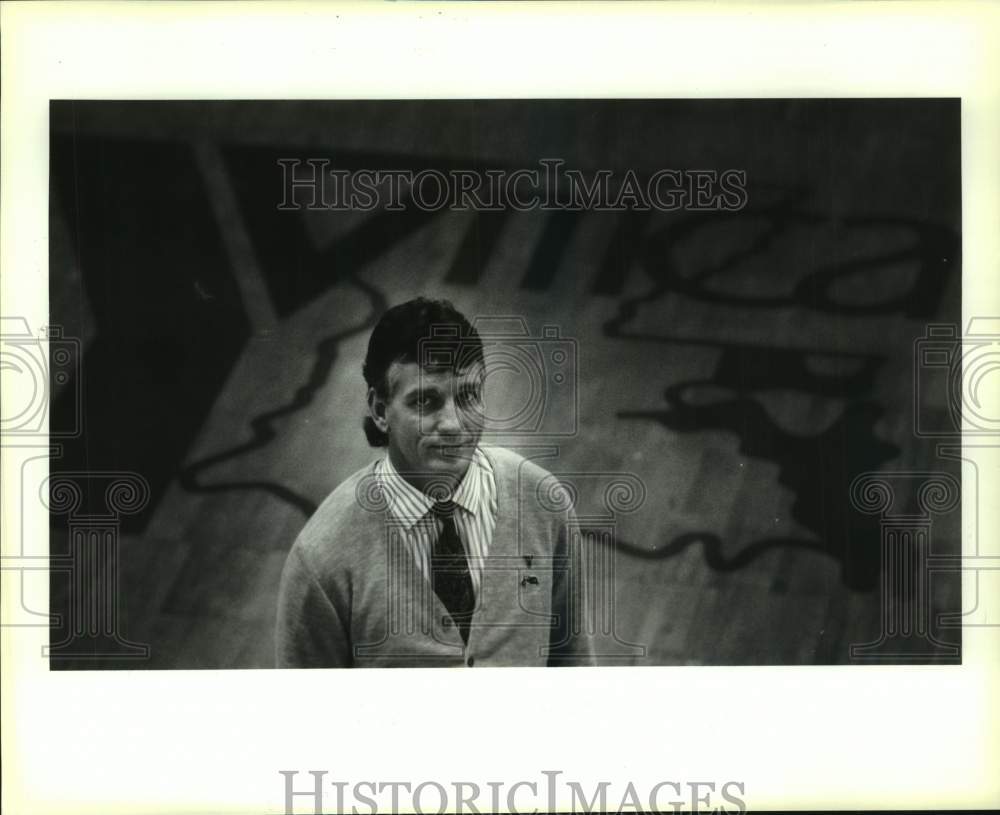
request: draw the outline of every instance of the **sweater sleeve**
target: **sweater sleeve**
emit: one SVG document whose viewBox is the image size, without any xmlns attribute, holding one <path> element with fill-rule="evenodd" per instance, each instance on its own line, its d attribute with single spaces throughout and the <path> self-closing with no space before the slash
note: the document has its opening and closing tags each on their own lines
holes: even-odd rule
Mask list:
<svg viewBox="0 0 1000 815">
<path fill-rule="evenodd" d="M 588 573 L 582 550 L 582 540 L 578 537 L 579 525 L 575 513 L 570 508 L 559 531 L 556 551 L 568 564 L 568 568 L 559 570 L 554 576 L 552 605 L 558 624 L 552 631 L 548 664 L 552 666 L 593 666 L 597 665 L 594 628 L 595 622 L 594 609 L 590 607 L 596 587 L 591 584 L 593 576 Z"/>
<path fill-rule="evenodd" d="M 293 546 L 283 569 L 279 592 L 276 632 L 276 665 L 281 668 L 350 667 L 352 663 L 349 620 L 345 611 L 326 592 L 298 546 Z"/>
</svg>

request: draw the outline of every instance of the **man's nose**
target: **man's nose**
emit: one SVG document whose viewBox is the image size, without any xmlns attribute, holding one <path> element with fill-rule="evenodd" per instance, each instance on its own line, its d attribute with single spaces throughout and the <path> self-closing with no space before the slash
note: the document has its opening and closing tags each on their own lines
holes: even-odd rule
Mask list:
<svg viewBox="0 0 1000 815">
<path fill-rule="evenodd" d="M 460 411 L 458 406 L 453 398 L 447 398 L 438 414 L 437 421 L 437 431 L 442 434 L 457 434 L 463 431 L 463 426 Z"/>
</svg>

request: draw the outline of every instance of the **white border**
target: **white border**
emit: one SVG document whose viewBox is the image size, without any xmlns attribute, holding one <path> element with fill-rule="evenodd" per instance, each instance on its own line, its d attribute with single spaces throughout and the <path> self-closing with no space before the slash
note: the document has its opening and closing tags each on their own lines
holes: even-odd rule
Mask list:
<svg viewBox="0 0 1000 815">
<path fill-rule="evenodd" d="M 750 808 L 978 807 L 1000 805 L 996 629 L 967 630 L 961 668 L 738 668 L 340 672 L 227 671 L 223 672 L 49 673 L 38 655 L 45 633 L 3 630 L 3 811 L 12 813 L 281 812 L 283 805 L 281 769 L 324 769 L 339 780 L 537 780 L 542 769 L 562 769 L 568 778 L 650 786 L 660 780 L 744 780 Z M 962 97 L 965 316 L 1000 314 L 997 280 L 1000 173 L 1000 16 L 990 3 L 557 4 L 85 3 L 5 3 L 2 7 L 2 190 L 0 200 L 3 312 L 25 316 L 33 327 L 47 322 L 47 159 L 49 98 L 248 98 L 952 96 Z M 466 723 L 469 745 L 457 751 L 436 734 L 434 709 L 444 702 L 479 713 Z M 997 540 L 993 506 L 980 505 L 981 547 Z M 984 471 L 985 495 L 996 494 L 996 456 Z M 13 497 L 5 485 L 3 515 L 9 519 Z M 4 485 L 13 482 L 5 458 Z"/>
</svg>

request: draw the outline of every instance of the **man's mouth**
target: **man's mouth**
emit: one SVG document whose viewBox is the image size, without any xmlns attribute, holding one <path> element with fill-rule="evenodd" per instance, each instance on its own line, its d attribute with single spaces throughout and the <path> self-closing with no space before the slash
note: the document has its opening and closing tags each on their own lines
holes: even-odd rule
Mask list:
<svg viewBox="0 0 1000 815">
<path fill-rule="evenodd" d="M 467 450 L 471 446 L 469 442 L 447 442 L 445 443 L 438 443 L 431 445 L 433 449 L 446 453 L 455 453 Z"/>
</svg>

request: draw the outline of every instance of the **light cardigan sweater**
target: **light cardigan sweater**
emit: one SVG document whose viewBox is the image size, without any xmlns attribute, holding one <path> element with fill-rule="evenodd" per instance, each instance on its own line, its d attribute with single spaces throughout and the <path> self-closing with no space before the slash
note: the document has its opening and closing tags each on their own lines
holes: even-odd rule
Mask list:
<svg viewBox="0 0 1000 815">
<path fill-rule="evenodd" d="M 276 653 L 278 667 L 381 667 L 594 665 L 594 646 L 589 621 L 579 531 L 567 495 L 549 472 L 512 451 L 496 447 L 481 449 L 491 463 L 496 481 L 498 514 L 467 646 L 401 537 L 380 488 L 374 463 L 356 472 L 335 489 L 314 514 L 293 544 L 282 574 L 277 614 Z"/>
</svg>

